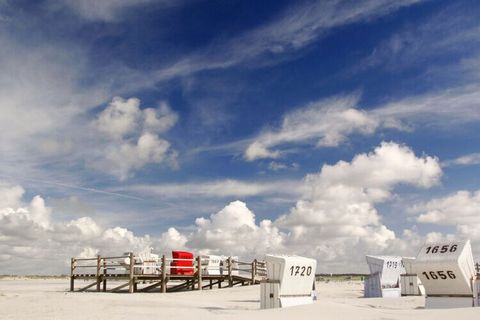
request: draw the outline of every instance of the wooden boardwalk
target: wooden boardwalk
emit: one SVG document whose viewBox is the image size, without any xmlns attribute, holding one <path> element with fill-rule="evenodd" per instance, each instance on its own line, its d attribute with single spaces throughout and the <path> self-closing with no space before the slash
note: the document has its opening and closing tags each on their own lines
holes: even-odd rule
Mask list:
<svg viewBox="0 0 480 320">
<path fill-rule="evenodd" d="M 210 268 L 204 264 L 201 255 L 191 261 L 193 266 L 189 267 L 180 266 L 174 267 L 169 265 L 171 261 L 188 259 L 177 259 L 167 258 L 163 254 L 160 265 L 147 265 L 135 264 L 135 258 L 132 252 L 127 255 L 114 257 L 76 258 L 71 258 L 70 291 L 75 291 L 75 281 L 90 282 L 76 291 L 121 292 L 128 291 L 128 293 L 154 291 L 165 293 L 186 290 L 197 290 L 227 287 L 232 287 L 238 285 L 249 285 L 258 284 L 266 275 L 265 263 L 255 260 L 251 262 L 236 261 L 230 257 L 224 261 L 224 265 L 216 268 Z M 190 274 L 177 274 L 174 268 L 184 270 L 190 268 Z M 115 286 L 108 285 L 115 281 Z"/>
</svg>

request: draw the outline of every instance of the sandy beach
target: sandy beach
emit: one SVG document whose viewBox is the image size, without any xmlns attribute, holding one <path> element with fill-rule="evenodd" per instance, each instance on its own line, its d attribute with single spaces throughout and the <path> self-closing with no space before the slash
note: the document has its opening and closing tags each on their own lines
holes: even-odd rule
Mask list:
<svg viewBox="0 0 480 320">
<path fill-rule="evenodd" d="M 161 318 L 184 319 L 191 317 L 198 319 L 292 319 L 296 318 L 351 319 L 474 319 L 480 315 L 480 308 L 440 310 L 424 310 L 424 297 L 408 297 L 385 299 L 379 298 L 363 299 L 363 284 L 359 281 L 341 282 L 317 283 L 318 300 L 315 304 L 279 309 L 259 310 L 259 285 L 221 289 L 162 294 L 157 292 L 128 294 L 124 293 L 68 292 L 68 280 L 43 280 L 17 279 L 15 280 L 0 280 L 0 319 L 133 319 L 157 319 Z"/>
</svg>

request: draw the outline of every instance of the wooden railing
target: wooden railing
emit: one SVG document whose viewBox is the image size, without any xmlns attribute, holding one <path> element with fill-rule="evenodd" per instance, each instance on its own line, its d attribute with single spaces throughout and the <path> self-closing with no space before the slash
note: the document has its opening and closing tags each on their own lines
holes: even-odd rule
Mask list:
<svg viewBox="0 0 480 320">
<path fill-rule="evenodd" d="M 128 279 L 128 282 L 112 289 L 109 291 L 117 291 L 128 286 L 128 292 L 133 293 L 137 288 L 137 282 L 136 278 L 147 278 L 158 282 L 148 288 L 152 289 L 160 286 L 161 292 L 166 292 L 169 278 L 189 278 L 194 279 L 190 283 L 193 290 L 196 283 L 197 289 L 202 290 L 202 283 L 203 277 L 211 279 L 217 277 L 219 285 L 223 281 L 227 281 L 230 287 L 238 283 L 245 284 L 243 283 L 253 284 L 258 283 L 260 279 L 266 277 L 266 270 L 264 262 L 255 260 L 251 262 L 246 262 L 234 260 L 231 256 L 224 260 L 222 265 L 218 266 L 211 266 L 201 263 L 207 261 L 199 255 L 194 259 L 188 259 L 168 258 L 164 255 L 162 256 L 159 264 L 151 265 L 146 265 L 135 263 L 137 257 L 130 253 L 120 256 L 110 256 L 104 257 L 100 256 L 89 258 L 71 258 L 70 287 L 70 291 L 74 291 L 75 287 L 75 279 L 90 279 L 94 278 L 95 282 L 79 290 L 84 291 L 96 285 L 96 291 L 107 291 L 107 279 Z M 173 268 L 192 269 L 192 275 L 182 275 L 172 272 Z M 174 266 L 170 264 L 175 261 L 191 261 L 191 266 Z M 210 289 L 213 283 L 210 280 Z M 216 271 L 209 274 L 209 271 Z"/>
</svg>

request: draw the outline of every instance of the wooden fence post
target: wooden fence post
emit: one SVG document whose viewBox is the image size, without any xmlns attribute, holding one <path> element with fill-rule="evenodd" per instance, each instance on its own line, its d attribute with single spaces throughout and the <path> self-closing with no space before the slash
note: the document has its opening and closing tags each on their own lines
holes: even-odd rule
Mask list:
<svg viewBox="0 0 480 320">
<path fill-rule="evenodd" d="M 201 261 L 201 257 L 200 254 L 197 258 L 197 272 L 198 272 L 197 276 L 198 286 L 198 290 L 202 291 L 202 270 Z"/>
<path fill-rule="evenodd" d="M 106 260 L 104 257 L 103 262 L 103 292 L 106 292 L 107 288 L 107 281 L 106 277 L 107 273 Z"/>
<path fill-rule="evenodd" d="M 74 278 L 75 262 L 75 258 L 72 257 L 71 260 L 71 266 L 70 283 L 70 291 L 74 292 Z"/>
<path fill-rule="evenodd" d="M 251 282 L 252 285 L 255 284 L 256 269 L 257 261 L 255 258 L 252 263 L 252 267 Z"/>
<path fill-rule="evenodd" d="M 134 291 L 134 259 L 133 252 L 130 252 L 129 255 L 130 260 L 129 285 L 129 293 L 133 293 Z"/>
<path fill-rule="evenodd" d="M 100 255 L 97 255 L 96 275 L 96 291 L 98 292 L 100 291 L 101 279 L 100 271 L 101 269 L 101 259 Z"/>
<path fill-rule="evenodd" d="M 167 286 L 166 281 L 166 256 L 164 255 L 162 255 L 161 274 L 161 280 L 162 282 L 161 287 L 161 291 L 162 293 L 166 293 Z"/>
<path fill-rule="evenodd" d="M 228 275 L 229 287 L 233 287 L 233 283 L 232 270 L 233 268 L 232 263 L 232 259 L 230 256 L 228 259 Z"/>
</svg>

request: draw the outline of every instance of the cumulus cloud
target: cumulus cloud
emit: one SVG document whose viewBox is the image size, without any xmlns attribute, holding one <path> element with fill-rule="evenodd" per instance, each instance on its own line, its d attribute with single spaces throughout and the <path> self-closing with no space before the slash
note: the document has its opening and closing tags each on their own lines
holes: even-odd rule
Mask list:
<svg viewBox="0 0 480 320">
<path fill-rule="evenodd" d="M 171 160 L 173 165 L 175 162 L 176 152 L 169 153 L 170 143 L 167 141 L 149 133 L 146 133 L 141 136 L 135 144 L 130 142 L 125 142 L 118 145 L 112 145 L 108 147 L 105 153 L 105 158 L 101 160 L 100 166 L 107 168 L 108 172 L 119 178 L 121 180 L 125 180 L 130 176 L 132 171 L 139 169 L 150 163 L 161 163 L 167 160 Z"/>
<path fill-rule="evenodd" d="M 178 115 L 172 111 L 168 104 L 164 102 L 161 102 L 158 108 L 149 108 L 143 109 L 143 113 L 144 123 L 145 130 L 157 133 L 163 133 L 167 131 L 173 127 L 176 123 L 178 119 Z"/>
<path fill-rule="evenodd" d="M 100 113 L 94 123 L 98 130 L 116 139 L 120 139 L 139 130 L 142 130 L 155 133 L 162 133 L 167 131 L 174 126 L 178 118 L 177 114 L 173 112 L 165 102 L 161 102 L 159 108 L 150 108 L 140 109 L 140 100 L 137 98 L 124 99 L 120 97 L 114 97 L 107 107 Z"/>
<path fill-rule="evenodd" d="M 413 207 L 411 211 L 418 213 L 417 221 L 421 223 L 427 223 L 431 224 L 455 226 L 459 235 L 466 238 L 470 238 L 476 240 L 480 240 L 480 190 L 472 192 L 463 190 L 441 198 L 437 198 L 422 204 Z"/>
<path fill-rule="evenodd" d="M 154 240 L 153 245 L 156 251 L 167 253 L 172 250 L 181 250 L 186 249 L 186 244 L 188 240 L 187 236 L 186 236 L 181 233 L 176 229 L 171 226 L 167 231 L 163 233 L 160 237 Z"/>
<path fill-rule="evenodd" d="M 394 188 L 400 184 L 408 184 L 425 188 L 437 184 L 442 173 L 437 159 L 430 157 L 416 157 L 410 148 L 396 144 L 384 142 L 371 153 L 358 155 L 350 162 L 340 161 L 334 165 L 324 165 L 318 174 L 309 174 L 306 179 L 308 190 L 303 197 L 289 213 L 280 217 L 274 224 L 290 230 L 287 246 L 314 256 L 321 261 L 337 261 L 341 259 L 359 261 L 366 252 L 384 252 L 396 239 L 395 233 L 382 223 L 381 216 L 375 206 L 391 197 Z"/>
<path fill-rule="evenodd" d="M 246 258 L 260 257 L 269 252 L 299 254 L 314 257 L 320 262 L 319 270 L 353 271 L 364 258 L 364 254 L 407 253 L 412 254 L 412 246 L 425 240 L 453 236 L 436 233 L 431 233 L 425 236 L 419 235 L 415 228 L 396 235 L 383 221 L 376 205 L 389 200 L 394 194 L 396 186 L 405 184 L 420 188 L 429 188 L 438 183 L 442 173 L 438 159 L 427 156 L 417 157 L 410 148 L 391 142 L 384 142 L 371 152 L 355 156 L 350 162 L 340 161 L 331 165 L 324 165 L 318 173 L 309 174 L 304 180 L 301 197 L 288 213 L 281 215 L 277 219 L 257 221 L 254 212 L 242 201 L 233 201 L 211 216 L 197 218 L 194 224 L 180 229 L 171 228 L 156 237 L 134 235 L 132 231 L 119 226 L 104 228 L 87 216 L 64 222 L 55 221 L 55 214 L 45 204 L 42 198 L 37 195 L 29 204 L 13 203 L 24 192 L 20 187 L 3 185 L 3 193 L 11 195 L 4 197 L 13 207 L 0 209 L 0 248 L 9 259 L 0 258 L 1 270 L 16 270 L 13 266 L 32 257 L 42 260 L 48 255 L 68 264 L 68 257 L 76 255 L 117 253 L 131 250 L 138 251 L 151 246 L 158 252 L 165 253 L 173 249 L 183 249 L 201 253 L 236 255 Z M 454 221 L 459 224 L 458 234 L 474 233 L 478 220 L 473 212 L 478 212 L 480 192 L 473 194 L 459 194 L 443 201 L 434 200 L 424 206 L 436 214 L 422 216 L 418 220 L 439 223 Z M 44 272 L 60 272 L 69 265 L 47 267 Z M 450 213 L 461 207 L 468 207 L 457 220 Z"/>
<path fill-rule="evenodd" d="M 295 143 L 314 143 L 318 147 L 333 147 L 337 146 L 346 140 L 348 135 L 355 133 L 366 135 L 374 133 L 379 124 L 377 120 L 357 108 L 359 98 L 358 94 L 348 96 L 340 96 L 329 98 L 315 102 L 284 115 L 281 126 L 277 129 L 265 131 L 255 138 L 253 142 L 246 148 L 244 156 L 246 160 L 251 161 L 263 158 L 276 158 L 280 156 L 280 151 L 271 149 L 278 146 Z"/>
<path fill-rule="evenodd" d="M 116 96 L 107 107 L 97 115 L 97 117 L 92 123 L 97 130 L 105 134 L 105 146 L 96 152 L 96 157 L 89 162 L 91 166 L 105 171 L 123 180 L 131 176 L 133 172 L 149 164 L 156 164 L 167 163 L 172 166 L 176 166 L 176 151 L 172 150 L 168 141 L 159 137 L 159 133 L 164 133 L 174 126 L 178 118 L 177 114 L 163 101 L 158 108 L 140 108 L 140 100 L 136 98 L 124 99 Z"/>
<path fill-rule="evenodd" d="M 10 207 L 14 206 L 19 203 L 25 191 L 24 190 L 21 186 L 12 186 L 8 184 L 0 182 L 0 206 L 1 208 Z"/>
<path fill-rule="evenodd" d="M 84 256 L 99 253 L 104 254 L 121 253 L 125 251 L 138 251 L 150 246 L 152 241 L 148 235 L 137 237 L 129 230 L 120 227 L 104 228 L 96 223 L 91 217 L 85 216 L 69 221 L 62 222 L 55 218 L 55 212 L 45 204 L 44 198 L 37 195 L 28 203 L 23 203 L 20 196 L 15 198 L 16 202 L 12 201 L 0 203 L 0 250 L 3 258 L 0 258 L 0 271 L 8 273 L 66 273 L 68 268 L 67 264 L 70 257 L 80 255 Z M 23 194 L 23 189 L 19 186 L 3 184 L 0 190 L 1 200 L 5 194 Z M 37 263 L 34 268 L 31 263 L 33 258 Z"/>
<path fill-rule="evenodd" d="M 262 255 L 269 251 L 278 251 L 282 243 L 282 236 L 278 229 L 274 226 L 270 220 L 263 220 L 257 226 L 254 213 L 248 208 L 244 202 L 238 201 L 234 201 L 215 214 L 213 214 L 208 218 L 197 218 L 195 224 L 196 230 L 188 236 L 187 246 L 201 249 L 204 253 L 227 254 L 233 254 L 248 257 L 252 257 Z"/>
<path fill-rule="evenodd" d="M 142 111 L 140 109 L 140 100 L 136 98 L 132 98 L 125 100 L 119 97 L 115 97 L 111 102 L 98 116 L 98 118 L 95 123 L 99 131 L 103 132 L 114 138 L 122 138 L 126 135 L 131 133 L 137 129 Z"/>
<path fill-rule="evenodd" d="M 371 153 L 357 155 L 351 162 L 341 161 L 333 165 L 324 165 L 319 173 L 307 175 L 304 184 L 303 195 L 289 213 L 282 215 L 273 221 L 267 220 L 256 222 L 254 213 L 242 202 L 236 200 L 208 218 L 198 218 L 192 230 L 183 234 L 187 240 L 186 247 L 204 252 L 234 254 L 248 256 L 252 254 L 261 255 L 267 252 L 276 252 L 302 254 L 314 257 L 320 262 L 320 270 L 355 270 L 352 266 L 363 260 L 366 253 L 391 253 L 396 250 L 396 254 L 407 253 L 412 254 L 412 246 L 414 242 L 419 244 L 425 240 L 416 231 L 406 230 L 403 235 L 397 235 L 384 224 L 376 206 L 392 197 L 396 186 L 406 184 L 421 188 L 428 188 L 438 183 L 442 173 L 438 160 L 429 156 L 418 157 L 408 147 L 393 143 L 384 142 Z"/>
</svg>

